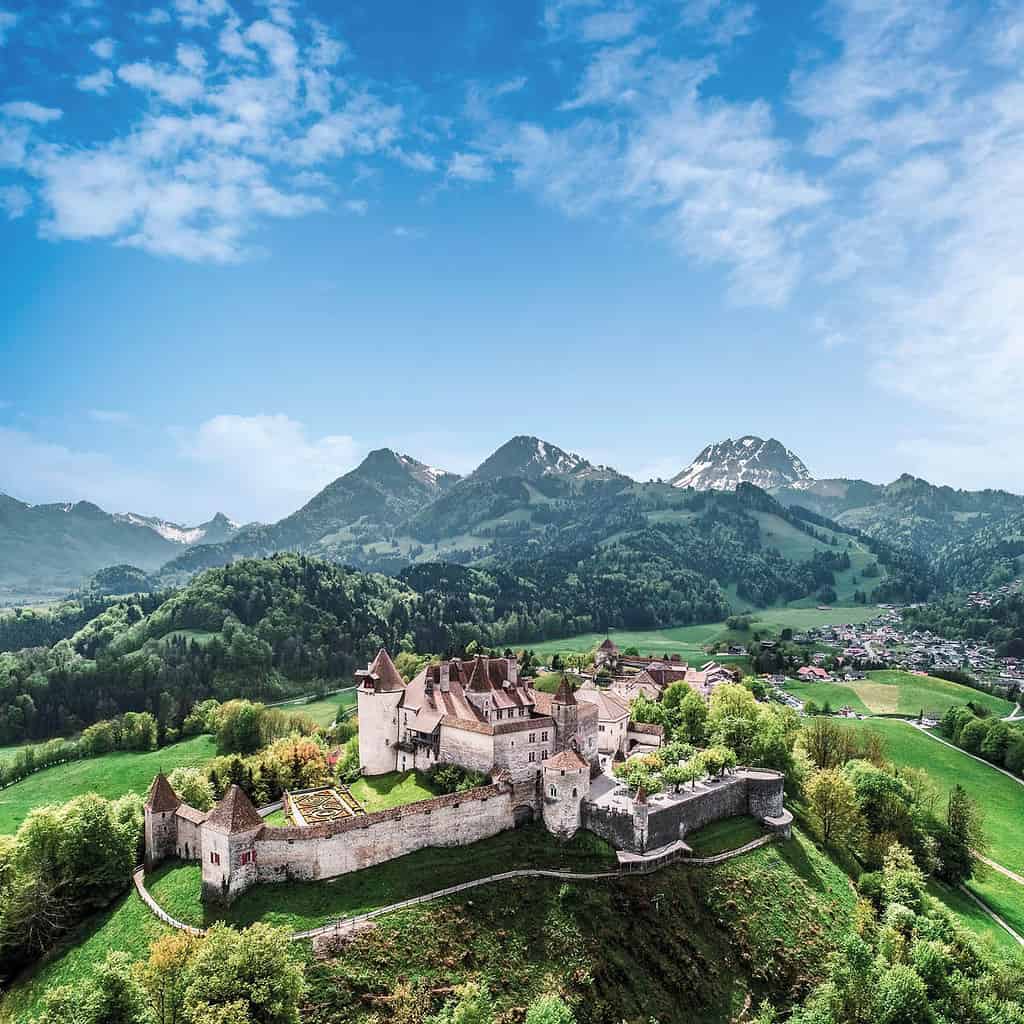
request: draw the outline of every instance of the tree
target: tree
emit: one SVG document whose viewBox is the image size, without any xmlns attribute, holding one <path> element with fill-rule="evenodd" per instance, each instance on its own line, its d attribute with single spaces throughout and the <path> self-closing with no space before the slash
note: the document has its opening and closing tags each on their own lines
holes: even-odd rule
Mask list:
<svg viewBox="0 0 1024 1024">
<path fill-rule="evenodd" d="M 983 854 L 987 846 L 982 812 L 979 806 L 960 785 L 956 784 L 950 792 L 947 805 L 945 841 L 942 846 L 942 876 L 953 884 L 959 884 L 972 876 L 977 855 Z"/>
<path fill-rule="evenodd" d="M 528 1008 L 524 1024 L 575 1024 L 575 1017 L 569 1005 L 557 995 L 546 995 L 535 999 Z"/>
<path fill-rule="evenodd" d="M 185 997 L 186 1019 L 193 1024 L 204 1024 L 227 1011 L 252 1024 L 295 1024 L 299 1020 L 298 1005 L 305 988 L 303 967 L 293 956 L 286 930 L 258 923 L 242 931 L 236 931 L 219 922 L 211 927 L 198 949 L 189 969 Z"/>
<path fill-rule="evenodd" d="M 131 956 L 123 952 L 110 952 L 86 986 L 59 986 L 46 994 L 42 1015 L 37 1020 L 37 1024 L 149 1024 L 145 995 L 133 973 Z"/>
<path fill-rule="evenodd" d="M 456 988 L 457 1000 L 449 1001 L 440 1012 L 430 1019 L 429 1024 L 493 1024 L 494 1020 L 493 1002 L 485 985 L 475 982 L 468 982 Z"/>
<path fill-rule="evenodd" d="M 707 703 L 703 697 L 686 684 L 681 684 L 686 687 L 686 692 L 678 702 L 676 713 L 679 735 L 686 741 L 695 745 L 703 744 L 706 739 L 706 727 L 709 711 Z"/>
<path fill-rule="evenodd" d="M 159 938 L 151 945 L 149 958 L 137 967 L 136 972 L 147 998 L 148 1005 L 156 1024 L 180 1024 L 184 1019 L 185 995 L 189 980 L 189 969 L 198 947 L 198 940 L 189 934 L 175 931 Z"/>
<path fill-rule="evenodd" d="M 858 803 L 856 791 L 841 769 L 830 768 L 816 771 L 805 785 L 805 793 L 814 827 L 823 843 L 835 848 L 856 846 L 863 834 L 864 822 Z"/>
<path fill-rule="evenodd" d="M 172 771 L 168 777 L 168 781 L 175 793 L 181 798 L 183 802 L 201 811 L 207 811 L 213 806 L 214 800 L 213 788 L 207 776 L 201 769 L 185 766 L 180 766 Z"/>
<path fill-rule="evenodd" d="M 920 906 L 925 888 L 925 876 L 917 866 L 910 850 L 898 843 L 892 843 L 885 857 L 882 872 L 882 891 L 887 905 L 897 904 L 907 907 L 916 912 Z"/>
</svg>

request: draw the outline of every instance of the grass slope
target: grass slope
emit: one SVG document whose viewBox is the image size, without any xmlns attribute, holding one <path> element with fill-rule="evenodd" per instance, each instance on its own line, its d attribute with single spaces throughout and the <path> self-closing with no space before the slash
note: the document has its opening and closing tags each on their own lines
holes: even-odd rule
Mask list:
<svg viewBox="0 0 1024 1024">
<path fill-rule="evenodd" d="M 361 777 L 349 787 L 352 793 L 368 813 L 407 804 L 439 795 L 439 791 L 431 784 L 428 776 L 420 772 L 395 772 L 372 777 Z"/>
<path fill-rule="evenodd" d="M 681 653 L 685 658 L 692 651 L 691 661 L 702 656 L 704 645 L 719 640 L 749 641 L 755 631 L 763 636 L 778 635 L 785 627 L 798 631 L 821 626 L 863 622 L 878 614 L 877 607 L 856 605 L 849 607 L 837 607 L 823 611 L 816 608 L 774 608 L 750 612 L 754 621 L 748 634 L 727 631 L 724 622 L 646 631 L 612 630 L 610 636 L 619 648 L 636 647 L 643 654 Z M 526 645 L 540 657 L 556 653 L 586 652 L 600 644 L 606 636 L 600 633 L 587 633 L 572 637 Z"/>
<path fill-rule="evenodd" d="M 894 670 L 870 671 L 867 679 L 844 684 L 824 682 L 820 683 L 789 682 L 784 687 L 802 700 L 812 699 L 821 707 L 827 700 L 835 711 L 847 704 L 859 713 L 915 717 L 922 711 L 940 716 L 950 707 L 972 701 L 986 707 L 994 714 L 1002 716 L 1009 713 L 1013 706 L 1010 702 L 963 685 L 931 676 L 918 676 L 908 672 Z"/>
<path fill-rule="evenodd" d="M 993 942 L 996 947 L 1009 951 L 1019 951 L 1020 947 L 1009 933 L 994 921 L 986 912 L 967 896 L 957 889 L 952 888 L 937 880 L 933 879 L 928 882 L 928 892 L 940 902 L 965 926 L 985 940 Z"/>
<path fill-rule="evenodd" d="M 957 782 L 978 802 L 984 812 L 991 858 L 1011 870 L 1024 874 L 1024 787 L 987 764 L 976 761 L 961 751 L 943 745 L 911 725 L 895 720 L 869 719 L 864 721 L 840 720 L 843 727 L 872 730 L 881 734 L 886 741 L 887 755 L 895 764 L 925 769 L 944 796 Z M 1024 886 L 1021 895 L 1024 900 Z"/>
<path fill-rule="evenodd" d="M 1013 928 L 1019 934 L 1024 935 L 1024 887 L 1012 879 L 986 866 L 979 871 L 977 876 L 967 884 L 967 888 L 981 899 Z"/>
<path fill-rule="evenodd" d="M 46 769 L 0 791 L 0 834 L 13 833 L 33 808 L 48 804 L 61 803 L 86 792 L 94 792 L 109 799 L 119 797 L 131 791 L 145 794 L 158 770 L 168 772 L 181 765 L 195 766 L 204 764 L 217 754 L 214 740 L 208 736 L 200 736 L 154 751 L 141 753 L 119 752 Z"/>
<path fill-rule="evenodd" d="M 736 849 L 762 836 L 764 831 L 756 820 L 746 815 L 741 815 L 714 822 L 686 836 L 685 840 L 697 856 L 710 856 L 730 850 Z"/>
<path fill-rule="evenodd" d="M 230 908 L 206 908 L 200 903 L 201 881 L 200 866 L 193 864 L 177 865 L 159 870 L 147 886 L 164 909 L 179 920 L 205 927 L 217 919 L 241 926 L 260 920 L 302 931 L 344 916 L 356 914 L 465 881 L 521 867 L 568 868 L 581 871 L 607 870 L 616 860 L 608 844 L 589 833 L 581 833 L 569 843 L 560 844 L 539 823 L 455 850 L 448 848 L 430 848 L 329 881 L 306 883 L 294 882 L 257 887 L 234 902 Z"/>
</svg>

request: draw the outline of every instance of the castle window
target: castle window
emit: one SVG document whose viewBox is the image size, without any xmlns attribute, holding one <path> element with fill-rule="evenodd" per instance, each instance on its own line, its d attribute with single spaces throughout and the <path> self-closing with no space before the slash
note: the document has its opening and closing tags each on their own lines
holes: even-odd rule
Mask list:
<svg viewBox="0 0 1024 1024">
<path fill-rule="evenodd" d="M 542 731 L 541 736 L 541 740 L 545 742 L 548 738 L 548 732 L 546 731 Z"/>
<path fill-rule="evenodd" d="M 548 751 L 547 749 L 543 749 L 541 754 L 542 758 L 542 760 L 546 760 L 548 756 Z"/>
<path fill-rule="evenodd" d="M 604 733 L 605 729 L 605 728 L 604 724 L 600 724 L 599 727 L 599 731 Z"/>
<path fill-rule="evenodd" d="M 532 743 L 536 742 L 536 733 L 530 733 L 529 736 L 529 742 Z"/>
<path fill-rule="evenodd" d="M 211 863 L 218 866 L 220 865 L 220 857 L 219 853 L 211 851 L 210 857 L 211 859 Z"/>
<path fill-rule="evenodd" d="M 557 797 L 557 789 L 553 784 L 550 788 L 550 796 L 553 798 Z"/>
<path fill-rule="evenodd" d="M 573 798 L 577 798 L 578 794 L 576 788 L 573 788 L 572 792 L 572 796 Z"/>
<path fill-rule="evenodd" d="M 531 751 L 528 756 L 528 761 L 531 762 L 535 762 L 535 756 L 536 758 L 535 752 Z"/>
</svg>

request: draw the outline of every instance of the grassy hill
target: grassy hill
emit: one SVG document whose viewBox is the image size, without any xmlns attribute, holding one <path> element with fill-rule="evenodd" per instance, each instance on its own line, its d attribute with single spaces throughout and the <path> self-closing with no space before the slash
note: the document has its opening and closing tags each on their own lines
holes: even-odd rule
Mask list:
<svg viewBox="0 0 1024 1024">
<path fill-rule="evenodd" d="M 141 753 L 120 752 L 48 768 L 0 791 L 0 835 L 13 833 L 33 808 L 49 804 L 62 803 L 85 792 L 94 792 L 104 797 L 115 798 L 132 791 L 142 794 L 146 792 L 158 770 L 169 772 L 177 767 L 202 765 L 216 755 L 213 738 L 203 735 L 158 750 Z"/>
<path fill-rule="evenodd" d="M 381 919 L 372 930 L 359 934 L 330 960 L 309 962 L 311 993 L 302 1019 L 319 1024 L 372 1024 L 404 981 L 440 992 L 471 977 L 486 980 L 505 1019 L 520 1020 L 524 1006 L 542 990 L 559 990 L 574 1004 L 580 1024 L 657 1019 L 663 1024 L 724 1024 L 741 1011 L 749 995 L 755 1003 L 766 994 L 782 1002 L 799 998 L 818 976 L 825 956 L 849 927 L 855 896 L 844 873 L 803 837 L 762 848 L 713 869 L 678 866 L 649 877 L 600 882 L 518 881 L 479 889 Z M 94 920 L 32 974 L 21 979 L 0 1005 L 0 1021 L 25 1024 L 47 986 L 84 979 L 110 948 L 138 957 L 162 927 L 132 894 Z M 334 882 L 304 887 L 312 892 L 348 891 L 347 899 L 333 898 L 331 910 L 371 906 L 409 889 L 408 874 L 387 864 Z M 507 868 L 507 836 L 458 851 L 424 851 L 423 873 L 437 887 L 454 878 L 467 861 L 478 871 L 492 863 Z M 264 887 L 259 916 L 290 922 L 316 920 L 325 911 L 295 885 Z M 192 867 L 164 871 L 153 880 L 152 890 L 170 912 L 184 912 L 178 901 L 191 899 Z M 594 849 L 562 849 L 549 862 L 601 863 L 604 855 Z M 527 854 L 517 845 L 517 857 L 543 858 L 548 837 L 526 837 Z M 428 1012 L 437 1009 L 437 995 L 429 998 Z M 432 874 L 441 865 L 451 877 Z"/>
</svg>

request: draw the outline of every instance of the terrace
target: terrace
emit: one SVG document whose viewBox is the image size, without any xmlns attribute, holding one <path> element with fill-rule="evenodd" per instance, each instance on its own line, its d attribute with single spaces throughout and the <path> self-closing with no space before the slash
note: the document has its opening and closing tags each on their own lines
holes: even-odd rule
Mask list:
<svg viewBox="0 0 1024 1024">
<path fill-rule="evenodd" d="M 367 813 L 346 787 L 321 787 L 317 788 L 285 793 L 284 801 L 285 810 L 296 826 L 305 827 L 326 824 Z"/>
</svg>

